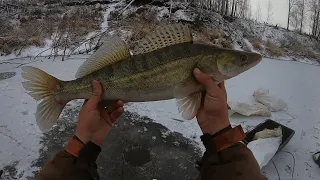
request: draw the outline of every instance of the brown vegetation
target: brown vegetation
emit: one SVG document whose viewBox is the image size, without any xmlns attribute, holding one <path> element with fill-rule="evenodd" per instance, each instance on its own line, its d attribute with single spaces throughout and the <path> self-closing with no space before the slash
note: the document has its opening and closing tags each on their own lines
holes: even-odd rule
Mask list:
<svg viewBox="0 0 320 180">
<path fill-rule="evenodd" d="M 292 46 L 292 50 L 295 56 L 304 57 L 312 59 L 318 59 L 316 60 L 320 59 L 320 55 L 316 53 L 312 50 L 308 48 L 306 48 L 300 45 L 294 45 L 296 46 Z"/>
<path fill-rule="evenodd" d="M 100 29 L 100 26 L 103 19 L 101 9 L 98 9 L 90 7 L 56 7 L 56 9 L 50 9 L 34 6 L 30 2 L 32 1 L 25 1 L 23 5 L 31 8 L 24 8 L 20 2 L 14 11 L 20 12 L 18 16 L 10 17 L 10 13 L 3 13 L 0 19 L 0 51 L 6 55 L 14 52 L 19 55 L 21 51 L 29 46 L 36 46 L 43 47 L 45 44 L 45 39 L 50 39 L 52 35 L 54 35 L 53 44 L 54 48 L 58 48 L 62 49 L 73 45 L 77 42 L 83 40 L 85 36 L 89 33 Z"/>
<path fill-rule="evenodd" d="M 219 30 L 212 28 L 208 28 L 201 26 L 203 27 L 193 26 L 191 24 L 191 28 L 195 35 L 194 36 L 194 40 L 196 43 L 209 44 L 215 45 L 221 47 L 234 49 L 234 44 L 231 38 L 226 36 L 223 36 Z"/>
<path fill-rule="evenodd" d="M 268 39 L 265 43 L 266 49 L 269 55 L 274 57 L 278 57 L 283 55 L 283 53 L 280 47 L 276 44 L 270 40 Z"/>
<path fill-rule="evenodd" d="M 17 26 L 15 26 L 4 21 L 3 24 L 7 24 L 5 26 L 1 28 L 0 33 L 1 38 L 0 39 L 0 51 L 6 54 L 10 54 L 13 51 L 17 51 L 18 55 L 20 53 L 22 49 L 28 46 L 32 45 L 41 47 L 44 46 L 44 42 L 45 34 L 46 34 L 43 29 L 41 29 L 42 24 L 40 21 L 36 20 L 32 20 L 27 22 L 21 23 Z"/>
<path fill-rule="evenodd" d="M 259 51 L 263 50 L 262 46 L 261 45 L 261 40 L 260 40 L 256 38 L 251 42 L 253 47 L 255 50 Z"/>
<path fill-rule="evenodd" d="M 220 40 L 222 47 L 232 49 L 234 49 L 234 45 L 233 41 L 229 38 L 230 39 L 224 39 L 226 38 L 222 39 L 221 38 L 221 42 Z"/>
<path fill-rule="evenodd" d="M 127 37 L 130 39 L 126 39 L 130 44 L 145 37 L 148 34 L 153 31 L 158 26 L 165 23 L 157 20 L 156 15 L 157 13 L 155 9 L 141 8 L 134 12 L 128 12 L 123 16 L 122 16 L 120 21 L 118 21 L 117 17 L 119 16 L 119 12 L 116 11 L 111 14 L 110 14 L 109 18 L 110 24 L 109 22 L 110 31 L 116 31 L 121 37 L 121 32 L 119 32 L 119 29 L 126 31 L 130 31 L 132 33 L 130 37 Z"/>
</svg>

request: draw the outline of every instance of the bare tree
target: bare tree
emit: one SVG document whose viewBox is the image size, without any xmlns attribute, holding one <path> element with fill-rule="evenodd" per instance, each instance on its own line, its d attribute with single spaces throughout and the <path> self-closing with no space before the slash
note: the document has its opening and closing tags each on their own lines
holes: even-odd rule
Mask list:
<svg viewBox="0 0 320 180">
<path fill-rule="evenodd" d="M 311 31 L 312 29 L 311 33 L 313 37 L 318 37 L 319 31 L 318 33 L 319 29 L 319 21 L 320 5 L 320 0 L 311 0 L 308 5 L 309 7 L 310 15 L 309 13 L 310 17 L 310 23 L 311 21 L 310 25 Z"/>
<path fill-rule="evenodd" d="M 204 8 L 213 10 L 217 12 L 222 15 L 229 15 L 234 17 L 245 18 L 250 17 L 251 15 L 249 17 L 250 12 L 249 13 L 250 7 L 250 0 L 191 0 L 193 4 L 201 8 L 205 7 Z"/>
<path fill-rule="evenodd" d="M 295 29 L 293 30 L 298 30 L 299 28 L 300 21 L 300 17 L 299 13 L 300 11 L 298 7 L 296 6 L 294 6 L 291 11 L 290 16 L 290 22 L 291 26 Z"/>
<path fill-rule="evenodd" d="M 224 12 L 225 14 L 225 5 L 226 1 L 224 0 L 220 0 L 222 1 L 221 4 L 220 10 L 220 14 L 225 15 Z"/>
<path fill-rule="evenodd" d="M 311 0 L 309 4 L 310 18 L 310 24 L 311 32 L 312 36 L 315 36 L 316 32 L 316 23 L 317 17 L 316 19 L 317 13 L 317 8 L 318 10 L 317 4 L 317 0 Z"/>
<path fill-rule="evenodd" d="M 258 3 L 257 6 L 255 14 L 255 21 L 261 21 L 261 10 L 260 3 Z"/>
<path fill-rule="evenodd" d="M 229 0 L 226 0 L 225 13 L 225 15 L 228 15 L 229 9 Z"/>
<path fill-rule="evenodd" d="M 319 0 L 317 6 L 317 14 L 315 18 L 316 18 L 315 33 L 315 35 L 313 35 L 318 37 L 319 35 L 319 31 L 318 33 L 319 26 L 318 28 L 319 24 L 319 20 L 320 6 L 320 0 Z"/>
<path fill-rule="evenodd" d="M 299 29 L 300 33 L 302 33 L 303 27 L 304 18 L 305 14 L 305 0 L 299 0 L 298 7 L 299 5 L 300 10 L 299 15 L 300 13 L 300 31 Z"/>
<path fill-rule="evenodd" d="M 243 10 L 244 16 L 243 17 L 247 19 L 249 18 L 250 11 L 249 13 L 250 10 L 251 12 L 250 6 L 251 2 L 250 4 L 250 0 L 244 0 L 243 3 Z"/>
<path fill-rule="evenodd" d="M 288 0 L 288 15 L 287 26 L 287 30 L 289 30 L 290 21 L 291 11 L 293 7 L 293 1 L 295 0 Z"/>
<path fill-rule="evenodd" d="M 236 0 L 233 0 L 232 3 L 232 7 L 231 16 L 234 16 L 235 4 Z"/>
<path fill-rule="evenodd" d="M 272 11 L 273 7 L 271 1 L 271 0 L 268 1 L 267 14 L 267 23 L 271 23 L 270 22 L 272 19 L 273 12 Z"/>
<path fill-rule="evenodd" d="M 248 8 L 247 19 L 252 19 L 252 7 L 251 3 L 249 3 Z"/>
</svg>

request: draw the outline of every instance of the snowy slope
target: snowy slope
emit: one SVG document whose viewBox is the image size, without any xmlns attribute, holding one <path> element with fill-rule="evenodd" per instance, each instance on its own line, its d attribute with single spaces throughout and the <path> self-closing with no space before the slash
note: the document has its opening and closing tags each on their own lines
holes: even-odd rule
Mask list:
<svg viewBox="0 0 320 180">
<path fill-rule="evenodd" d="M 318 166 L 313 163 L 309 153 L 320 150 L 320 145 L 318 141 L 320 130 L 320 102 L 320 83 L 317 79 L 320 75 L 320 67 L 300 63 L 291 61 L 281 61 L 269 59 L 264 59 L 261 63 L 254 68 L 225 83 L 228 91 L 228 100 L 233 101 L 248 102 L 253 101 L 252 92 L 261 87 L 270 89 L 270 92 L 284 99 L 288 104 L 288 108 L 283 112 L 274 113 L 271 118 L 288 126 L 296 131 L 295 135 L 284 150 L 292 152 L 295 157 L 296 163 L 294 175 L 295 179 L 317 179 L 320 174 Z M 17 75 L 11 78 L 0 81 L 0 125 L 0 169 L 4 166 L 12 163 L 18 161 L 17 169 L 22 176 L 22 179 L 31 174 L 33 169 L 30 169 L 30 163 L 38 157 L 39 141 L 41 134 L 35 122 L 34 115 L 36 108 L 36 103 L 30 96 L 26 94 L 20 83 L 23 79 L 20 75 L 20 68 L 11 68 L 17 65 L 7 65 L 1 68 L 0 72 L 17 72 Z M 185 137 L 194 138 L 199 143 L 201 132 L 195 121 L 191 121 L 179 122 L 181 118 L 177 111 L 174 100 L 143 103 L 130 103 L 125 109 L 149 117 L 164 125 L 173 131 L 181 132 Z M 61 79 L 68 80 L 73 79 L 75 73 L 77 69 L 83 61 L 81 57 L 62 62 L 58 60 L 54 61 L 46 59 L 28 64 L 40 68 L 53 75 Z M 280 173 L 281 179 L 291 179 L 291 171 L 293 168 L 293 160 L 291 156 L 281 152 L 273 158 L 273 159 Z M 231 118 L 233 125 L 242 124 L 244 128 L 251 128 L 266 119 L 262 117 L 250 117 L 234 116 Z M 276 171 L 270 162 L 263 170 L 270 179 L 277 179 Z M 172 117 L 178 119 L 173 121 Z"/>
</svg>

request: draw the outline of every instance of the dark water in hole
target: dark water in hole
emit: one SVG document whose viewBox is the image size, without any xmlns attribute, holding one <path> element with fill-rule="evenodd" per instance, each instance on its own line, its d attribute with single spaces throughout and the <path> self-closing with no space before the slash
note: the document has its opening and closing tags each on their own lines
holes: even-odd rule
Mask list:
<svg viewBox="0 0 320 180">
<path fill-rule="evenodd" d="M 16 74 L 16 72 L 4 72 L 0 73 L 0 81 L 6 79 L 8 79 L 15 76 Z"/>
</svg>

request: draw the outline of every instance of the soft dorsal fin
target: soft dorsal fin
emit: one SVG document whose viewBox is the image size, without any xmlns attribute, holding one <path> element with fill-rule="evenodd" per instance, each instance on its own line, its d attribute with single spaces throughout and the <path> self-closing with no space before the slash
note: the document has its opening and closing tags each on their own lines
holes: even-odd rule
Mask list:
<svg viewBox="0 0 320 180">
<path fill-rule="evenodd" d="M 152 33 L 148 35 L 144 38 L 134 43 L 133 55 L 136 55 L 145 53 L 169 46 L 177 44 L 189 42 L 192 43 L 192 35 L 187 25 L 179 24 L 170 24 L 172 25 L 168 25 L 161 27 L 157 29 Z"/>
<path fill-rule="evenodd" d="M 113 64 L 117 62 L 125 59 L 131 56 L 130 53 L 129 47 L 127 45 L 120 37 L 116 36 L 111 36 L 103 43 L 101 47 L 82 64 L 79 68 L 75 76 L 76 78 L 80 78 L 91 73 L 109 65 Z"/>
</svg>

